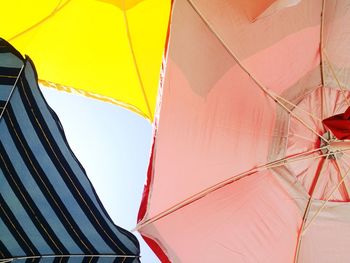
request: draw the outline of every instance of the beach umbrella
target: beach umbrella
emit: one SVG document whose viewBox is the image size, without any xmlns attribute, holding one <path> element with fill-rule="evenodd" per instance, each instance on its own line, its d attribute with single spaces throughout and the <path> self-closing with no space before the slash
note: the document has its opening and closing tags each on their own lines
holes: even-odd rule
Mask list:
<svg viewBox="0 0 350 263">
<path fill-rule="evenodd" d="M 171 0 L 36 0 L 32 1 L 16 0 L 2 2 L 0 12 L 0 36 L 11 43 L 23 54 L 29 55 L 35 62 L 41 83 L 47 86 L 84 95 L 113 103 L 129 109 L 152 121 L 157 98 L 159 77 L 161 73 L 162 57 L 165 44 Z"/>
<path fill-rule="evenodd" d="M 133 234 L 114 224 L 99 199 L 82 166 L 71 150 L 66 139 L 62 126 L 56 114 L 46 102 L 37 84 L 37 74 L 33 63 L 28 56 L 24 58 L 7 41 L 1 40 L 0 45 L 0 177 L 0 262 L 139 262 L 139 243 Z"/>
<path fill-rule="evenodd" d="M 145 191 L 139 214 L 138 230 L 163 262 L 324 262 L 349 262 L 350 252 L 347 246 L 350 240 L 350 176 L 349 133 L 350 35 L 348 28 L 350 17 L 350 2 L 345 0 L 258 1 L 200 0 L 176 0 L 173 5 L 166 70 L 159 113 Z"/>
</svg>

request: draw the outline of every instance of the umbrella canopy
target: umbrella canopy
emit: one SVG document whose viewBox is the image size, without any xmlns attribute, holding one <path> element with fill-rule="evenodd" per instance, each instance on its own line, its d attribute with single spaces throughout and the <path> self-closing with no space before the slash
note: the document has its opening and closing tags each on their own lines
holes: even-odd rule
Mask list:
<svg viewBox="0 0 350 263">
<path fill-rule="evenodd" d="M 345 112 L 349 105 L 350 69 L 350 33 L 346 26 L 350 19 L 350 3 L 344 0 L 332 1 L 307 0 L 299 1 L 282 1 L 176 0 L 173 6 L 168 55 L 159 120 L 157 125 L 144 200 L 140 208 L 138 229 L 163 262 L 348 262 L 350 254 L 347 245 L 350 240 L 349 170 L 350 166 L 349 141 L 337 139 L 321 121 Z M 250 5 L 246 2 L 256 2 L 258 6 Z"/>
<path fill-rule="evenodd" d="M 41 93 L 37 83 L 37 75 L 33 64 L 28 57 L 24 58 L 11 46 L 1 39 L 0 47 L 0 154 L 0 261 L 8 262 L 13 260 L 43 262 L 69 261 L 80 262 L 139 262 L 139 244 L 136 238 L 129 232 L 114 224 L 102 205 L 83 168 L 68 145 L 61 123 L 53 110 L 49 107 Z"/>
<path fill-rule="evenodd" d="M 18 0 L 2 2 L 0 12 L 0 36 L 7 40 L 21 52 L 28 55 L 35 61 L 39 76 L 45 85 L 72 92 L 78 92 L 84 95 L 111 102 L 130 109 L 151 120 L 153 119 L 166 35 L 171 1 L 157 0 L 63 0 L 37 0 L 31 1 Z"/>
</svg>

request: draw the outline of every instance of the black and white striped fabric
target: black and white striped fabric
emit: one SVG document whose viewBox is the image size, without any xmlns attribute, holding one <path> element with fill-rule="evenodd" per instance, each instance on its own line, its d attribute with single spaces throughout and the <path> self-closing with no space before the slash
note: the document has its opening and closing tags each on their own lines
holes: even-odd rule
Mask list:
<svg viewBox="0 0 350 263">
<path fill-rule="evenodd" d="M 59 119 L 46 102 L 38 86 L 36 72 L 30 58 L 24 58 L 10 45 L 0 38 L 0 169 L 0 262 L 10 260 L 25 262 L 139 262 L 139 244 L 136 238 L 129 232 L 113 224 L 97 196 L 83 168 L 71 150 L 67 142 Z"/>
</svg>

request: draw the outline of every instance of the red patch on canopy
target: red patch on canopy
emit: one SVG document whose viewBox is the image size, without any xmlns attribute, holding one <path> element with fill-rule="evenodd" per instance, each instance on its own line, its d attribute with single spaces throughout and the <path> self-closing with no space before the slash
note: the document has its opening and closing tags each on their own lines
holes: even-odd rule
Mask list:
<svg viewBox="0 0 350 263">
<path fill-rule="evenodd" d="M 344 113 L 336 115 L 333 116 L 323 120 L 323 124 L 332 132 L 337 139 L 341 140 L 350 139 L 350 107 L 348 107 L 348 108 Z"/>
</svg>

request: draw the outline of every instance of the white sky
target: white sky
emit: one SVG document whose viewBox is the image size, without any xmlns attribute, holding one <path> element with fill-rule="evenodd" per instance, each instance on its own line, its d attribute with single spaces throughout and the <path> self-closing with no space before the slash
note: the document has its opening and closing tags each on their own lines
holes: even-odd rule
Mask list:
<svg viewBox="0 0 350 263">
<path fill-rule="evenodd" d="M 112 104 L 106 103 L 76 95 L 58 91 L 48 88 L 41 88 L 49 104 L 58 115 L 64 128 L 67 139 L 73 151 L 85 169 L 103 204 L 116 224 L 128 230 L 132 229 L 136 226 L 137 215 L 145 181 L 152 139 L 152 126 L 148 121 L 134 113 Z M 160 262 L 140 236 L 135 232 L 141 245 L 141 262 L 146 263 L 153 263 Z"/>
</svg>

